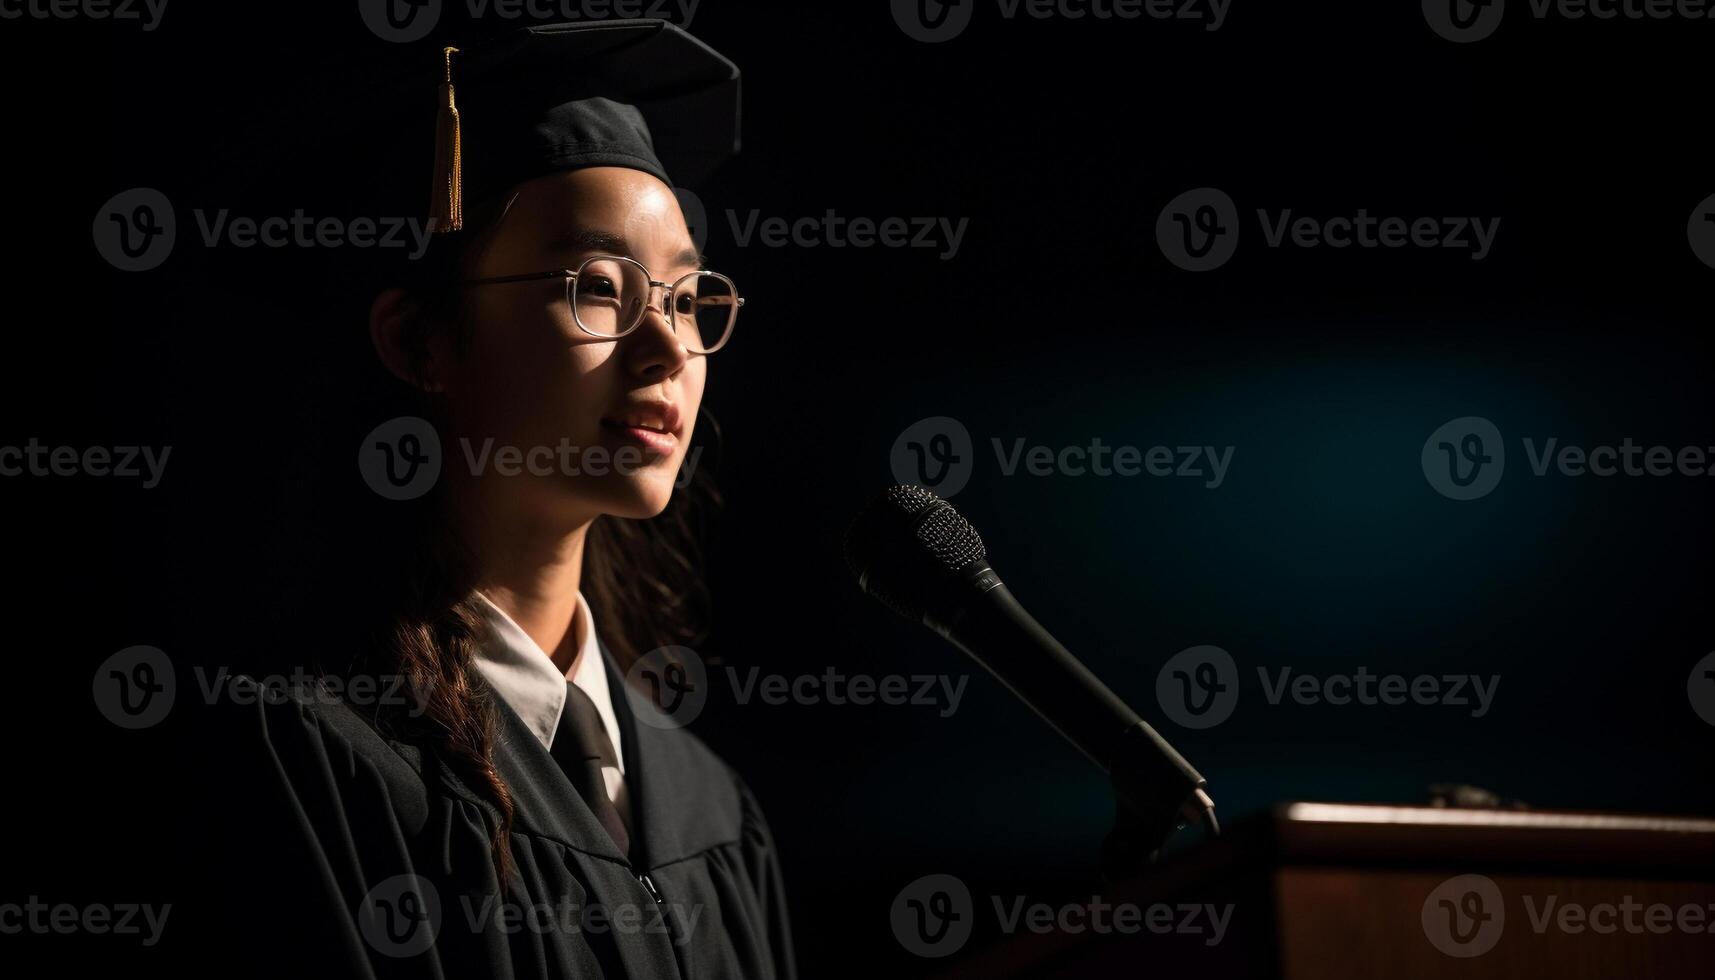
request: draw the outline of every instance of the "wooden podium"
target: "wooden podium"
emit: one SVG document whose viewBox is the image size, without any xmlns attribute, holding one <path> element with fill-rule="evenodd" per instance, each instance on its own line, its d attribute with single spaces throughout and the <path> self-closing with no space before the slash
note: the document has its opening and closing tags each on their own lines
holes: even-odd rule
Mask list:
<svg viewBox="0 0 1715 980">
<path fill-rule="evenodd" d="M 1155 867 L 1144 877 L 1109 888 L 1102 901 L 1139 907 L 1130 930 L 1081 928 L 1015 936 L 949 964 L 948 977 L 1284 978 L 1288 980 L 1439 977 L 1580 980 L 1715 979 L 1715 820 L 1557 812 L 1293 803 Z M 1195 932 L 1177 927 L 1195 905 L 1230 910 L 1223 936 L 1213 942 L 1210 914 L 1195 916 Z M 1155 929 L 1138 927 L 1165 904 L 1176 911 L 1154 918 Z"/>
</svg>

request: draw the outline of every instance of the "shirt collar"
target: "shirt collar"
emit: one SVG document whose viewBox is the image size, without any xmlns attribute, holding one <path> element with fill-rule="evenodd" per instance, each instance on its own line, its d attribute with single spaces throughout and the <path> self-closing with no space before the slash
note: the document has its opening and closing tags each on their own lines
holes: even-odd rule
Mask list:
<svg viewBox="0 0 1715 980">
<path fill-rule="evenodd" d="M 474 666 L 493 689 L 507 703 L 545 747 L 550 747 L 565 702 L 567 680 L 577 685 L 594 703 L 618 755 L 620 772 L 625 771 L 620 732 L 609 689 L 605 659 L 597 639 L 591 611 L 581 592 L 577 594 L 578 615 L 573 621 L 582 623 L 578 644 L 579 651 L 569 675 L 562 675 L 549 656 L 508 614 L 479 591 L 475 593 L 485 630 L 478 644 Z"/>
</svg>

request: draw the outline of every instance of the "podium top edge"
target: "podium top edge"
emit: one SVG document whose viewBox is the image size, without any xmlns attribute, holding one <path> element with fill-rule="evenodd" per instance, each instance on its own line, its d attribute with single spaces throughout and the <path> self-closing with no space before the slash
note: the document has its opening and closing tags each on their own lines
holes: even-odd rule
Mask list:
<svg viewBox="0 0 1715 980">
<path fill-rule="evenodd" d="M 1635 833 L 1715 834 L 1715 819 L 1656 815 L 1545 811 L 1449 808 L 1366 804 L 1295 802 L 1280 805 L 1275 818 L 1289 824 L 1352 824 L 1380 826 L 1565 830 L 1587 832 L 1613 831 Z"/>
</svg>

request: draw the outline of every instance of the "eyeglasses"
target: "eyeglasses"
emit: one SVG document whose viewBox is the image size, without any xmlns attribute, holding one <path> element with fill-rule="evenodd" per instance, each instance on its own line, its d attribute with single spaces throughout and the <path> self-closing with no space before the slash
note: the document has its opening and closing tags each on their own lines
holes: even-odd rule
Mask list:
<svg viewBox="0 0 1715 980">
<path fill-rule="evenodd" d="M 467 280 L 462 285 L 475 286 L 563 278 L 567 303 L 577 326 L 588 335 L 607 340 L 622 338 L 640 327 L 657 288 L 665 290 L 661 311 L 683 346 L 692 353 L 711 354 L 728 342 L 743 301 L 731 279 L 718 273 L 702 270 L 687 274 L 670 284 L 653 279 L 648 270 L 633 258 L 611 255 L 598 255 L 583 261 L 575 271 L 567 269 Z"/>
</svg>

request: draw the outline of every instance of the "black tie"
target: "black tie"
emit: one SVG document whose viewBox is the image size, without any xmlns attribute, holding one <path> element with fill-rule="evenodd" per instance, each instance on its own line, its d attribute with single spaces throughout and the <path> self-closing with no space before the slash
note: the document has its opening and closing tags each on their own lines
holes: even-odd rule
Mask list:
<svg viewBox="0 0 1715 980">
<path fill-rule="evenodd" d="M 596 706 L 583 691 L 571 682 L 567 682 L 567 696 L 549 751 L 622 853 L 629 854 L 629 834 L 617 808 L 608 795 L 602 770 L 606 767 L 618 767 L 617 755 Z"/>
</svg>

